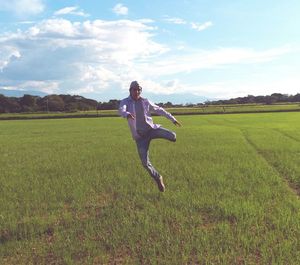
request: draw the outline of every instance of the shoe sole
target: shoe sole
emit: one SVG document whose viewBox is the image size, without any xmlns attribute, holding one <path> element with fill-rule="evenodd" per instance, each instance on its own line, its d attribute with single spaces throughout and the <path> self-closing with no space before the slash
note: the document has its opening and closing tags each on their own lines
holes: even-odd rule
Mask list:
<svg viewBox="0 0 300 265">
<path fill-rule="evenodd" d="M 156 180 L 157 185 L 160 192 L 164 192 L 165 190 L 165 186 L 163 182 L 163 178 L 161 176 L 160 179 Z"/>
</svg>

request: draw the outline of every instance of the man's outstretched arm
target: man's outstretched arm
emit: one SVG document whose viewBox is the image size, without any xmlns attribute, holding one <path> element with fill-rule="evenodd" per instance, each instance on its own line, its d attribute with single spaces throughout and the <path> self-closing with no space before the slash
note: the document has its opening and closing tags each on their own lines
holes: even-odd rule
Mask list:
<svg viewBox="0 0 300 265">
<path fill-rule="evenodd" d="M 173 122 L 174 124 L 175 125 L 180 127 L 182 126 L 180 122 L 178 122 L 176 118 L 171 114 L 165 110 L 164 109 L 164 108 L 158 106 L 152 102 L 150 101 L 148 101 L 151 109 L 152 110 L 157 114 L 161 116 L 163 116 L 167 118 Z"/>
</svg>

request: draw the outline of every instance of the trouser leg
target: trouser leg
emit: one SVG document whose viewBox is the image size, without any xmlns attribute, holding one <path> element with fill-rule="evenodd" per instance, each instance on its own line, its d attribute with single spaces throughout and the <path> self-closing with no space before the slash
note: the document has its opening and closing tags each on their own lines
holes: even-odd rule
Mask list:
<svg viewBox="0 0 300 265">
<path fill-rule="evenodd" d="M 155 139 L 160 138 L 168 140 L 174 142 L 176 141 L 176 136 L 175 132 L 173 132 L 162 127 L 159 128 L 151 130 L 149 134 L 150 139 Z"/>
<path fill-rule="evenodd" d="M 144 167 L 148 172 L 152 178 L 157 179 L 161 176 L 160 175 L 156 169 L 154 168 L 149 159 L 149 147 L 151 139 L 148 137 L 143 137 L 143 138 L 136 140 L 137 148 L 139 156 Z"/>
</svg>

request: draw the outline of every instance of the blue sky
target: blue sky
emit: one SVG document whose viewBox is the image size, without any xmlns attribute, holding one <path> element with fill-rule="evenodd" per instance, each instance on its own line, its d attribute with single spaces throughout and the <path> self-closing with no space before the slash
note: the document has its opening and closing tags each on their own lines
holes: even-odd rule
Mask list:
<svg viewBox="0 0 300 265">
<path fill-rule="evenodd" d="M 217 99 L 251 95 L 265 95 L 273 93 L 300 94 L 300 33 L 300 1 L 264 0 L 225 1 L 193 0 L 112 1 L 80 0 L 75 1 L 35 0 L 0 0 L 0 88 L 19 90 L 34 90 L 52 94 L 77 94 L 102 101 L 116 98 L 120 99 L 127 96 L 129 84 L 133 80 L 138 80 L 142 86 L 144 95 L 157 102 L 168 101 L 179 103 L 198 102 L 202 99 Z"/>
</svg>

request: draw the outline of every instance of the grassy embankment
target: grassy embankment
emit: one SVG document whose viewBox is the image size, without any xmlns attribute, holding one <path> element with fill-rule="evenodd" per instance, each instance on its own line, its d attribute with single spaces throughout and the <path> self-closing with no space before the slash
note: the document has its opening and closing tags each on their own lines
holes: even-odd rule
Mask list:
<svg viewBox="0 0 300 265">
<path fill-rule="evenodd" d="M 167 108 L 166 110 L 170 112 L 175 115 L 194 115 L 209 114 L 248 113 L 279 112 L 300 111 L 300 103 L 288 103 L 286 104 L 281 104 L 265 105 L 261 104 L 227 105 L 210 105 L 198 107 L 189 107 Z M 118 116 L 117 110 L 100 110 L 98 111 L 95 110 L 91 111 L 87 111 L 69 112 L 71 113 L 63 112 L 56 112 L 28 113 L 4 113 L 0 114 L 0 120 L 25 119 L 38 119 L 61 118 L 73 118 L 100 117 L 113 117 Z"/>
<path fill-rule="evenodd" d="M 155 185 L 140 164 L 125 120 L 120 118 L 8 121 L 0 121 L 0 144 L 1 148 L 0 165 L 0 264 L 198 264 L 280 264 L 300 264 L 300 204 L 297 190 L 300 186 L 300 113 L 280 113 L 195 116 L 182 116 L 178 117 L 183 124 L 183 128 L 176 128 L 164 118 L 155 117 L 156 121 L 177 132 L 178 141 L 174 143 L 158 140 L 152 142 L 150 151 L 152 161 L 165 178 L 167 190 L 164 194 L 159 193 Z"/>
</svg>

